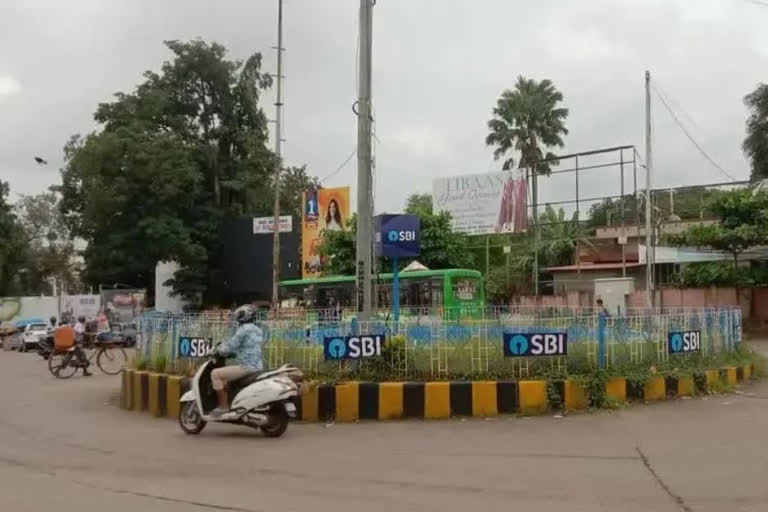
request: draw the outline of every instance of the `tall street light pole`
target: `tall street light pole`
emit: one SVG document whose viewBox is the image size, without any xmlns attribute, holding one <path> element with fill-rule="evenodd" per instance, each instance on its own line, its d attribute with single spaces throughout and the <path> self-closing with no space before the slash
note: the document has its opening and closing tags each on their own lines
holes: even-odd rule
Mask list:
<svg viewBox="0 0 768 512">
<path fill-rule="evenodd" d="M 372 278 L 372 265 L 373 225 L 372 218 L 373 206 L 372 202 L 371 143 L 371 87 L 372 65 L 372 19 L 374 0 L 360 0 L 360 18 L 359 87 L 357 105 L 358 127 L 358 146 L 357 207 L 356 262 L 356 299 L 358 315 L 364 322 L 371 318 L 373 301 Z"/>
<path fill-rule="evenodd" d="M 652 138 L 650 81 L 650 72 L 646 70 L 645 75 L 646 125 L 646 193 L 645 215 L 646 243 L 646 300 L 648 308 L 652 308 L 654 304 L 654 289 L 653 270 L 654 266 L 652 245 L 653 241 L 652 226 L 652 206 L 651 202 L 652 188 L 652 150 L 651 146 Z"/>
<path fill-rule="evenodd" d="M 274 314 L 278 314 L 279 298 L 278 292 L 280 261 L 280 198 L 282 159 L 281 150 L 282 135 L 281 131 L 282 101 L 282 55 L 283 51 L 282 40 L 283 0 L 278 0 L 278 28 L 277 59 L 277 74 L 276 78 L 277 86 L 275 130 L 275 147 L 276 161 L 274 175 L 274 183 L 273 258 L 272 279 L 273 283 L 272 296 L 272 306 Z"/>
</svg>

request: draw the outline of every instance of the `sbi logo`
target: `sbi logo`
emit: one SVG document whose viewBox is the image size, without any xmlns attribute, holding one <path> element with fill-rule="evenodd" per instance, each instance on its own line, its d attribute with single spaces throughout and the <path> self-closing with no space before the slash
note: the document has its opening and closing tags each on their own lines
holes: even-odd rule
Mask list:
<svg viewBox="0 0 768 512">
<path fill-rule="evenodd" d="M 390 230 L 387 234 L 387 238 L 389 242 L 393 243 L 398 242 L 412 242 L 416 240 L 416 235 L 415 231 L 404 231 Z"/>
<path fill-rule="evenodd" d="M 527 357 L 550 356 L 562 356 L 567 355 L 567 333 L 563 332 L 561 333 L 504 333 L 504 353 L 506 357 Z"/>
<path fill-rule="evenodd" d="M 335 359 L 342 359 L 347 352 L 347 348 L 346 344 L 343 339 L 339 338 L 334 338 L 329 342 L 328 346 L 327 351 L 330 356 Z"/>
<path fill-rule="evenodd" d="M 668 349 L 670 354 L 696 352 L 700 350 L 701 346 L 701 340 L 700 331 L 696 330 L 697 331 L 692 331 L 670 332 L 668 336 Z"/>
<path fill-rule="evenodd" d="M 524 336 L 519 334 L 514 336 L 509 340 L 508 347 L 509 351 L 513 354 L 518 356 L 524 354 L 528 351 L 528 339 Z"/>
<path fill-rule="evenodd" d="M 364 336 L 328 337 L 324 338 L 324 352 L 325 360 L 357 359 L 377 356 L 381 355 L 381 350 L 386 338 L 380 335 L 362 335 Z"/>
<path fill-rule="evenodd" d="M 202 357 L 206 357 L 213 351 L 213 342 L 211 338 L 197 338 L 181 337 L 179 340 L 178 352 L 180 357 L 198 358 Z"/>
</svg>

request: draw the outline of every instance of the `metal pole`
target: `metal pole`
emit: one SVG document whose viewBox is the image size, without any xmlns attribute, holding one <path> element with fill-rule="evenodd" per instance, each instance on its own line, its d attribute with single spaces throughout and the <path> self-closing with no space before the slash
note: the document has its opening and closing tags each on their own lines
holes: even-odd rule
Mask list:
<svg viewBox="0 0 768 512">
<path fill-rule="evenodd" d="M 576 219 L 577 223 L 576 227 L 577 231 L 576 236 L 576 253 L 577 275 L 578 279 L 581 279 L 580 250 L 580 226 L 579 183 L 579 160 L 578 155 L 575 158 L 575 183 L 576 205 Z"/>
<path fill-rule="evenodd" d="M 485 272 L 486 284 L 488 281 L 489 272 L 490 266 L 490 258 L 489 254 L 490 246 L 490 235 L 486 233 L 485 256 Z"/>
<path fill-rule="evenodd" d="M 533 187 L 532 186 L 533 202 L 533 212 L 534 236 L 534 267 L 533 271 L 534 275 L 534 291 L 538 304 L 539 288 L 539 260 L 538 256 L 539 236 L 538 215 L 537 212 L 538 206 L 537 202 L 538 198 L 537 183 L 537 173 L 535 168 L 531 168 Z"/>
<path fill-rule="evenodd" d="M 639 207 L 639 202 L 637 180 L 636 150 L 633 146 L 632 167 L 633 165 L 633 180 L 634 202 L 635 220 L 636 230 L 637 228 L 636 236 L 639 241 L 640 216 Z"/>
<path fill-rule="evenodd" d="M 646 126 L 646 193 L 645 216 L 646 244 L 646 300 L 648 308 L 653 308 L 654 301 L 653 272 L 652 252 L 651 248 L 652 240 L 652 224 L 651 220 L 652 210 L 651 204 L 652 176 L 652 160 L 651 135 L 652 135 L 651 120 L 650 72 L 646 71 L 645 76 Z"/>
<path fill-rule="evenodd" d="M 623 148 L 620 152 L 620 174 L 621 180 L 620 193 L 621 197 L 620 201 L 621 227 L 621 235 L 622 241 L 621 245 L 622 259 L 622 277 L 626 277 L 626 257 L 625 250 L 626 246 L 625 215 L 625 208 L 624 204 L 625 200 L 624 181 L 624 167 Z"/>
<path fill-rule="evenodd" d="M 398 334 L 398 330 L 400 313 L 399 272 L 399 260 L 396 255 L 393 259 L 393 306 L 394 328 L 395 334 Z"/>
<path fill-rule="evenodd" d="M 282 136 L 281 131 L 282 99 L 282 34 L 283 0 L 278 0 L 278 31 L 277 58 L 277 86 L 275 132 L 275 148 L 276 160 L 274 176 L 274 186 L 273 253 L 273 261 L 272 276 L 273 280 L 272 299 L 273 314 L 278 315 L 279 297 L 278 293 L 280 260 L 280 193 L 282 160 L 281 151 Z"/>
<path fill-rule="evenodd" d="M 358 112 L 358 142 L 357 211 L 356 260 L 357 288 L 356 292 L 357 311 L 363 321 L 369 320 L 372 312 L 372 203 L 371 148 L 371 88 L 372 60 L 372 13 L 374 0 L 360 0 L 360 35 Z"/>
</svg>

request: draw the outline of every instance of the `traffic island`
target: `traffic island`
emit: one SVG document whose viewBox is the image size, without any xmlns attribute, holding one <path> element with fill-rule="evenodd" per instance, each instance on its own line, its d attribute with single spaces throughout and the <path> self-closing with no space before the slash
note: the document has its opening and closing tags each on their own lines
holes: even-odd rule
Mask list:
<svg viewBox="0 0 768 512">
<path fill-rule="evenodd" d="M 579 411 L 589 408 L 594 399 L 583 379 L 565 379 L 556 381 L 535 380 L 503 381 L 366 382 L 346 382 L 334 384 L 322 384 L 312 387 L 297 400 L 297 418 L 310 422 L 323 421 L 355 422 L 361 420 L 392 420 L 413 418 L 428 419 L 445 419 L 453 417 L 493 417 L 501 414 L 540 415 L 554 410 Z M 755 369 L 750 365 L 711 370 L 696 375 L 684 376 L 652 376 L 641 382 L 619 377 L 607 379 L 602 387 L 602 401 L 608 400 L 611 404 L 626 402 L 627 398 L 648 402 L 712 392 L 719 392 L 742 381 L 751 380 Z M 127 410 L 147 411 L 154 417 L 177 418 L 179 411 L 179 398 L 189 387 L 190 380 L 184 377 L 126 369 L 122 375 L 120 407 Z"/>
</svg>

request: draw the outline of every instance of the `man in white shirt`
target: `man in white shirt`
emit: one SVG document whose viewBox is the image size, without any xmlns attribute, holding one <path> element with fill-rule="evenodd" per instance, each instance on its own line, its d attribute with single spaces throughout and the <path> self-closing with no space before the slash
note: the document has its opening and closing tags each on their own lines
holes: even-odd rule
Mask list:
<svg viewBox="0 0 768 512">
<path fill-rule="evenodd" d="M 75 355 L 82 366 L 84 376 L 90 376 L 93 374 L 88 371 L 89 362 L 82 346 L 84 341 L 85 327 L 85 317 L 81 316 L 77 318 L 77 322 L 74 327 L 75 337 L 75 348 L 74 346 Z"/>
</svg>

